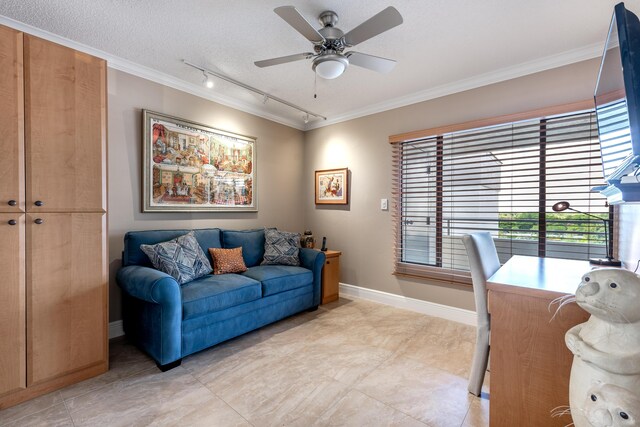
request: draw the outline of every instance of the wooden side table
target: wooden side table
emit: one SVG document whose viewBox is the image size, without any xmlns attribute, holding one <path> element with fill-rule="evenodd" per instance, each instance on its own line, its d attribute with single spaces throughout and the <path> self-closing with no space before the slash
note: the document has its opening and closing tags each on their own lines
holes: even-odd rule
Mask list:
<svg viewBox="0 0 640 427">
<path fill-rule="evenodd" d="M 341 251 L 326 250 L 325 252 L 326 258 L 322 273 L 322 304 L 325 304 L 329 302 L 336 301 L 339 297 L 339 283 L 340 259 Z"/>
</svg>

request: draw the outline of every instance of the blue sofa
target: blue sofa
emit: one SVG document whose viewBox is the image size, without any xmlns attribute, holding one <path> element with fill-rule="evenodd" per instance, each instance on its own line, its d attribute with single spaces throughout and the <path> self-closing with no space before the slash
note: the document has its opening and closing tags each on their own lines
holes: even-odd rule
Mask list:
<svg viewBox="0 0 640 427">
<path fill-rule="evenodd" d="M 321 274 L 326 254 L 312 249 L 300 248 L 300 266 L 260 265 L 264 254 L 264 230 L 225 230 L 212 228 L 195 230 L 196 239 L 212 263 L 208 248 L 243 248 L 243 257 L 248 270 L 239 274 L 208 275 L 181 285 L 171 276 L 153 268 L 149 259 L 140 248 L 140 244 L 156 244 L 187 234 L 190 230 L 129 231 L 125 236 L 122 264 L 115 279 L 123 292 L 123 322 L 126 336 L 153 358 L 161 370 L 165 371 L 179 365 L 183 357 L 302 311 L 317 309 L 321 298 Z"/>
</svg>

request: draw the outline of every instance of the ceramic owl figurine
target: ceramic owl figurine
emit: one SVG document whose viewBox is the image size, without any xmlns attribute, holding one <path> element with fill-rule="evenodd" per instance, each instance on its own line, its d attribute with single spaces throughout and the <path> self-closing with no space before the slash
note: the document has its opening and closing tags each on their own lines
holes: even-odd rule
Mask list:
<svg viewBox="0 0 640 427">
<path fill-rule="evenodd" d="M 570 329 L 565 336 L 566 345 L 574 355 L 570 381 L 570 399 L 571 413 L 576 427 L 601 425 L 591 423 L 586 414 L 593 414 L 593 401 L 588 391 L 596 384 L 601 384 L 601 389 L 605 391 L 603 395 L 615 400 L 617 395 L 624 395 L 624 399 L 632 405 L 636 405 L 640 399 L 640 276 L 627 270 L 612 268 L 604 268 L 591 271 L 585 274 L 576 292 L 576 303 L 592 315 L 589 320 Z M 619 417 L 619 423 L 606 423 L 602 426 L 632 426 L 640 425 L 637 417 L 630 425 L 627 420 Z M 640 407 L 626 409 L 625 415 L 638 414 Z"/>
</svg>

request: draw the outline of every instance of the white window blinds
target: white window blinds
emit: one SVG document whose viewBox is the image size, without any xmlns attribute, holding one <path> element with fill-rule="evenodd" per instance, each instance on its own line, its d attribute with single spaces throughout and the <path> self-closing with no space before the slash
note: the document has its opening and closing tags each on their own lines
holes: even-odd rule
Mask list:
<svg viewBox="0 0 640 427">
<path fill-rule="evenodd" d="M 604 221 L 574 212 L 553 212 L 550 206 L 559 201 L 568 200 L 573 208 L 610 221 L 612 213 L 600 194 L 591 192 L 590 188 L 603 183 L 595 115 L 589 111 L 449 133 L 393 143 L 393 178 L 396 273 L 420 276 L 456 282 L 468 282 L 468 262 L 461 238 L 464 234 L 479 231 L 491 231 L 502 263 L 515 254 L 575 259 L 605 256 L 605 232 Z"/>
</svg>

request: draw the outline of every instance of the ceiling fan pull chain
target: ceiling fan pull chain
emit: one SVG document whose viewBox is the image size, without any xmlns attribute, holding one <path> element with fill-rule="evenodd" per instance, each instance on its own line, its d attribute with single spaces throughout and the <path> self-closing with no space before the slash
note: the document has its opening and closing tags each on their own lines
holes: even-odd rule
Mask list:
<svg viewBox="0 0 640 427">
<path fill-rule="evenodd" d="M 317 99 L 317 74 L 318 73 L 314 72 L 314 99 Z"/>
</svg>

